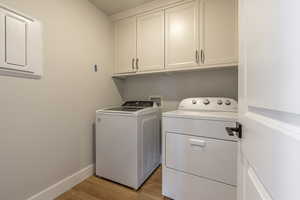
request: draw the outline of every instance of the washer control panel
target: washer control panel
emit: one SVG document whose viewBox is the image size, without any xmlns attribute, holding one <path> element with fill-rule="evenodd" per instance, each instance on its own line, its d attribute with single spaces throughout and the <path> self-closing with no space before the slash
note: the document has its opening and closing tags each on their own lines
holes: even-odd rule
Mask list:
<svg viewBox="0 0 300 200">
<path fill-rule="evenodd" d="M 238 108 L 238 104 L 236 100 L 230 98 L 218 97 L 198 97 L 196 98 L 190 98 L 182 100 L 180 104 L 178 109 L 181 110 L 189 110 L 202 111 L 229 112 L 237 112 Z"/>
</svg>

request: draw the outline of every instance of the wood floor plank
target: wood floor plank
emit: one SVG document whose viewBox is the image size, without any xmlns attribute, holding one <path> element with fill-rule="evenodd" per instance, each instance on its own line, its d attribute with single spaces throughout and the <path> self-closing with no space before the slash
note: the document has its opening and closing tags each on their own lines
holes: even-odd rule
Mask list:
<svg viewBox="0 0 300 200">
<path fill-rule="evenodd" d="M 56 199 L 57 200 L 104 200 L 102 199 L 96 198 L 92 196 L 89 195 L 89 194 L 79 191 L 78 191 L 71 189 L 71 190 L 65 193 Z"/>
<path fill-rule="evenodd" d="M 90 177 L 67 192 L 63 194 L 55 200 L 168 200 L 168 198 L 162 196 L 162 179 L 161 168 L 158 168 L 153 174 L 138 191 L 133 190 L 129 188 L 113 182 L 100 178 L 94 176 Z"/>
</svg>

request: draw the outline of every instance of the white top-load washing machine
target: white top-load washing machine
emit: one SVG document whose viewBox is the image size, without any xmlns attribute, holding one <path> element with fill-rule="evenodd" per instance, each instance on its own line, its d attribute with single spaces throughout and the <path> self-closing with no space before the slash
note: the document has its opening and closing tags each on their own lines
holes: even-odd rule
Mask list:
<svg viewBox="0 0 300 200">
<path fill-rule="evenodd" d="M 180 104 L 178 110 L 170 112 L 163 113 L 163 154 L 163 195 L 176 200 L 236 200 L 237 171 L 237 146 L 238 136 L 226 133 L 226 127 L 235 127 L 237 118 L 237 101 L 227 98 L 191 98 L 183 100 Z"/>
<path fill-rule="evenodd" d="M 161 163 L 160 140 L 160 113 L 159 109 L 153 101 L 129 101 L 118 107 L 99 110 L 96 113 L 96 175 L 130 187 L 136 189 L 138 189 L 148 177 Z"/>
</svg>

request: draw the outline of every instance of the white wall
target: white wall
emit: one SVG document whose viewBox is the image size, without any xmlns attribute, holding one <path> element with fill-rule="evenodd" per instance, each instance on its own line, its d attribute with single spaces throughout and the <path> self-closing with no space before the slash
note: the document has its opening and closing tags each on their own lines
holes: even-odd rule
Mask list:
<svg viewBox="0 0 300 200">
<path fill-rule="evenodd" d="M 0 0 L 1 3 L 28 14 L 42 21 L 44 25 L 44 52 L 45 56 L 44 77 L 40 80 L 34 80 L 0 76 L 0 200 L 23 200 L 37 193 L 51 185 L 85 167 L 93 162 L 92 146 L 93 142 L 93 124 L 96 109 L 101 107 L 119 103 L 121 99 L 117 88 L 111 78 L 113 62 L 112 27 L 107 17 L 86 0 Z M 92 66 L 96 63 L 102 66 L 98 73 L 93 72 Z"/>
<path fill-rule="evenodd" d="M 123 96 L 125 100 L 133 100 L 137 99 L 142 100 L 147 99 L 151 95 L 158 95 L 163 96 L 164 104 L 163 111 L 176 109 L 180 101 L 185 98 L 206 96 L 215 97 L 222 96 L 237 99 L 238 93 L 238 74 L 236 68 L 228 68 L 224 69 L 205 70 L 194 72 L 184 72 L 160 75 L 149 75 L 142 77 L 137 77 L 126 79 L 124 89 L 124 94 Z"/>
</svg>

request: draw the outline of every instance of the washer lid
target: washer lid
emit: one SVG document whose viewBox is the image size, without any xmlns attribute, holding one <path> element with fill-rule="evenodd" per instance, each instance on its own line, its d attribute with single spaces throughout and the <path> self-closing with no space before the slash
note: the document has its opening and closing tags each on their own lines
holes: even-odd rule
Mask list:
<svg viewBox="0 0 300 200">
<path fill-rule="evenodd" d="M 233 122 L 237 121 L 238 117 L 238 113 L 236 112 L 212 112 L 194 111 L 181 110 L 177 110 L 175 111 L 167 112 L 163 113 L 163 117 L 176 118 L 198 119 L 207 120 L 227 121 L 231 121 Z"/>
<path fill-rule="evenodd" d="M 137 107 L 115 107 L 113 108 L 105 109 L 105 111 L 109 111 L 124 112 L 135 112 L 143 109 L 145 108 Z"/>
</svg>

